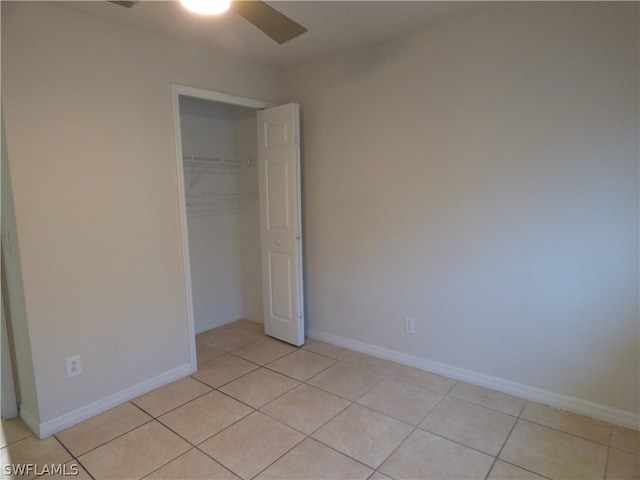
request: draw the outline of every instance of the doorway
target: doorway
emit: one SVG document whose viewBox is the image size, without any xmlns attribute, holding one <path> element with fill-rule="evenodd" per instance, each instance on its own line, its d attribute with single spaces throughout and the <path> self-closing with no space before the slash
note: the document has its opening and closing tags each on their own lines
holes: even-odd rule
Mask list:
<svg viewBox="0 0 640 480">
<path fill-rule="evenodd" d="M 304 319 L 302 313 L 302 280 L 298 107 L 294 103 L 284 107 L 274 107 L 268 102 L 175 85 L 172 88 L 183 245 L 190 338 L 201 332 L 241 319 L 264 322 L 266 333 L 282 340 L 299 345 L 304 341 Z M 287 244 L 292 251 L 277 256 L 265 240 L 273 224 L 268 218 L 292 218 L 291 223 L 274 242 L 280 248 Z M 191 364 L 195 371 L 195 342 L 192 342 Z M 283 269 L 284 263 L 273 260 L 290 258 L 288 272 Z M 285 112 L 292 112 L 287 120 L 281 114 Z M 259 129 L 264 140 L 258 145 Z M 294 242 L 285 241 L 289 234 Z"/>
</svg>

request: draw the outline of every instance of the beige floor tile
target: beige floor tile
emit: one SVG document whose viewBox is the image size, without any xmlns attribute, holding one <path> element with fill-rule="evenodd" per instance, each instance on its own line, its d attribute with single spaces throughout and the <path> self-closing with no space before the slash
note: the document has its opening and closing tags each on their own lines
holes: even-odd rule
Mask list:
<svg viewBox="0 0 640 480">
<path fill-rule="evenodd" d="M 197 337 L 212 335 L 219 335 L 230 331 L 241 332 L 243 331 L 258 334 L 264 334 L 264 327 L 262 323 L 246 319 L 242 319 L 226 324 L 198 334 Z"/>
<path fill-rule="evenodd" d="M 425 417 L 443 398 L 445 394 L 419 388 L 394 380 L 390 378 L 386 378 L 371 390 L 360 398 L 357 402 L 358 403 L 413 425 L 419 424 Z"/>
<path fill-rule="evenodd" d="M 250 413 L 253 409 L 217 391 L 213 391 L 162 416 L 158 420 L 193 444 L 197 445 Z"/>
<path fill-rule="evenodd" d="M 0 435 L 0 448 L 26 438 L 32 435 L 31 431 L 30 431 L 19 417 L 14 419 L 6 420 L 2 420 Z"/>
<path fill-rule="evenodd" d="M 401 365 L 397 363 L 362 353 L 356 352 L 344 359 L 345 362 L 358 366 L 380 371 L 384 374 L 388 375 L 399 369 Z"/>
<path fill-rule="evenodd" d="M 521 418 L 590 440 L 607 445 L 608 445 L 611 428 L 610 424 L 581 415 L 533 402 L 528 402 L 521 415 Z"/>
<path fill-rule="evenodd" d="M 354 353 L 352 351 L 345 348 L 323 342 L 314 340 L 313 342 L 304 345 L 303 349 L 316 353 L 338 360 L 343 360 Z"/>
<path fill-rule="evenodd" d="M 243 334 L 249 333 L 258 337 L 264 335 L 264 329 L 261 323 L 254 322 L 247 320 L 238 320 L 234 322 L 228 323 L 204 332 L 201 332 L 196 335 L 196 340 L 201 340 L 214 341 L 218 339 L 222 336 L 230 333 Z"/>
<path fill-rule="evenodd" d="M 301 384 L 263 407 L 261 411 L 274 418 L 308 435 L 312 433 L 351 404 L 349 401 L 335 395 L 305 384 Z"/>
<path fill-rule="evenodd" d="M 520 468 L 504 462 L 500 460 L 497 460 L 486 480 L 545 480 L 545 478 L 532 472 Z"/>
<path fill-rule="evenodd" d="M 212 329 L 196 334 L 195 337 L 196 344 L 201 343 L 209 342 L 217 336 L 221 335 L 223 332 L 217 328 Z"/>
<path fill-rule="evenodd" d="M 260 322 L 247 319 L 241 319 L 233 323 L 235 323 L 238 327 L 238 328 L 244 331 L 248 331 L 260 335 L 264 335 L 264 324 Z"/>
<path fill-rule="evenodd" d="M 443 393 L 447 393 L 456 385 L 457 381 L 447 377 L 442 376 L 429 372 L 415 368 L 406 366 L 402 366 L 393 373 L 392 377 L 396 380 L 404 382 L 419 388 L 424 388 Z"/>
<path fill-rule="evenodd" d="M 601 479 L 604 475 L 607 453 L 607 447 L 572 435 L 526 421 L 519 420 L 500 454 L 500 458 L 507 462 L 550 478 L 573 479 Z"/>
<path fill-rule="evenodd" d="M 0 460 L 3 467 L 1 472 L 2 478 L 11 478 L 11 475 L 5 477 L 5 469 L 7 465 L 13 465 L 13 468 L 29 468 L 24 465 L 31 464 L 36 465 L 40 471 L 46 465 L 59 464 L 63 464 L 72 459 L 71 455 L 67 452 L 57 439 L 53 436 L 40 440 L 33 436 L 29 436 L 6 447 L 0 450 Z M 22 477 L 31 478 L 35 476 L 33 470 Z M 18 477 L 22 475 L 12 475 Z"/>
<path fill-rule="evenodd" d="M 219 335 L 223 333 L 238 329 L 239 325 L 237 321 L 231 322 L 211 329 L 197 334 L 195 338 L 199 338 Z"/>
<path fill-rule="evenodd" d="M 268 368 L 301 381 L 304 381 L 308 379 L 336 363 L 333 359 L 301 349 L 299 349 L 268 364 Z"/>
<path fill-rule="evenodd" d="M 189 450 L 191 446 L 177 435 L 159 423 L 154 420 L 110 442 L 87 453 L 77 459 L 96 480 L 105 479 L 138 479 L 151 472 Z"/>
<path fill-rule="evenodd" d="M 56 436 L 65 447 L 76 457 L 93 449 L 151 420 L 150 416 L 131 403 L 126 403 L 121 405 L 57 433 Z"/>
<path fill-rule="evenodd" d="M 462 382 L 460 382 L 451 390 L 450 395 L 467 401 L 511 415 L 518 416 L 526 404 L 526 400 L 507 394 Z"/>
<path fill-rule="evenodd" d="M 146 394 L 136 398 L 131 402 L 133 403 L 154 417 L 160 416 L 210 391 L 210 387 L 190 377 L 187 377 L 171 383 Z"/>
<path fill-rule="evenodd" d="M 205 383 L 213 388 L 217 388 L 246 374 L 260 367 L 255 364 L 235 356 L 229 354 L 225 354 L 210 361 L 198 366 L 198 371 L 193 374 L 192 377 Z"/>
<path fill-rule="evenodd" d="M 220 388 L 219 390 L 257 409 L 263 406 L 294 387 L 300 383 L 296 380 L 264 368 L 260 368 Z"/>
<path fill-rule="evenodd" d="M 612 427 L 612 431 L 610 443 L 611 447 L 636 454 L 640 454 L 640 433 L 639 431 L 613 425 Z"/>
<path fill-rule="evenodd" d="M 256 475 L 304 439 L 304 435 L 274 420 L 259 412 L 255 412 L 201 444 L 199 448 L 233 472 L 242 478 L 249 479 Z"/>
<path fill-rule="evenodd" d="M 234 322 L 224 325 L 205 331 L 196 334 L 196 343 L 202 343 L 202 342 L 210 344 L 214 342 L 219 341 L 223 338 L 230 338 L 232 337 L 227 337 L 229 334 L 238 333 L 241 331 L 237 322 Z"/>
<path fill-rule="evenodd" d="M 319 480 L 323 479 L 340 480 L 350 480 L 367 479 L 372 473 L 371 469 L 312 439 L 308 438 L 264 471 L 256 478 L 262 480 Z"/>
<path fill-rule="evenodd" d="M 406 479 L 449 479 L 453 480 L 484 479 L 494 461 L 493 457 L 484 454 L 424 431 L 417 429 L 410 435 L 379 469 L 383 473 L 397 480 Z"/>
<path fill-rule="evenodd" d="M 205 331 L 199 333 L 195 335 L 196 344 L 201 343 L 210 342 L 221 336 L 221 335 L 237 328 L 230 324 L 218 327 Z"/>
<path fill-rule="evenodd" d="M 145 477 L 145 480 L 173 480 L 178 479 L 201 480 L 237 480 L 238 477 L 218 463 L 197 449 L 194 448 Z"/>
<path fill-rule="evenodd" d="M 342 412 L 313 434 L 314 438 L 361 462 L 374 468 L 378 467 L 384 460 L 402 441 L 411 432 L 412 427 L 404 423 L 382 414 L 358 405 L 352 405 Z"/>
<path fill-rule="evenodd" d="M 640 479 L 640 456 L 611 448 L 609 451 L 609 455 L 607 467 L 607 480 L 617 480 L 621 479 L 630 480 L 636 480 Z"/>
<path fill-rule="evenodd" d="M 447 397 L 432 411 L 420 425 L 421 428 L 494 456 L 498 454 L 516 421 L 516 417 L 504 414 L 488 408 L 451 397 Z"/>
<path fill-rule="evenodd" d="M 265 365 L 296 350 L 297 348 L 284 342 L 267 337 L 263 337 L 261 340 L 257 341 L 238 349 L 234 350 L 233 354 L 260 365 Z"/>
<path fill-rule="evenodd" d="M 308 380 L 307 383 L 318 387 L 322 389 L 351 400 L 355 400 L 379 383 L 386 376 L 378 371 L 368 369 L 342 362 L 340 362 L 331 367 Z"/>
<path fill-rule="evenodd" d="M 197 364 L 200 365 L 205 363 L 226 353 L 225 350 L 220 349 L 208 343 L 204 342 L 200 342 L 196 341 Z"/>
<path fill-rule="evenodd" d="M 206 340 L 206 342 L 215 348 L 228 352 L 233 351 L 264 339 L 264 336 L 254 332 L 246 331 L 236 328 L 236 329 L 220 332 L 219 332 L 214 336 Z"/>
</svg>

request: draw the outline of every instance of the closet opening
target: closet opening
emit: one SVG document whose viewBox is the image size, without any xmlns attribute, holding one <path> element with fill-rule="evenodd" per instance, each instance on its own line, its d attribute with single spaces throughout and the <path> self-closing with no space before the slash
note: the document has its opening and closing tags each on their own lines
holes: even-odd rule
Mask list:
<svg viewBox="0 0 640 480">
<path fill-rule="evenodd" d="M 262 298 L 257 164 L 256 109 L 180 95 L 179 100 L 186 215 L 189 249 L 195 335 L 241 319 L 262 321 Z"/>
<path fill-rule="evenodd" d="M 190 337 L 194 339 L 191 346 L 191 366 L 196 371 L 195 335 L 242 319 L 262 323 L 266 334 L 300 346 L 304 340 L 302 276 L 298 105 L 294 104 L 276 107 L 266 102 L 174 85 L 173 94 L 184 258 Z"/>
</svg>

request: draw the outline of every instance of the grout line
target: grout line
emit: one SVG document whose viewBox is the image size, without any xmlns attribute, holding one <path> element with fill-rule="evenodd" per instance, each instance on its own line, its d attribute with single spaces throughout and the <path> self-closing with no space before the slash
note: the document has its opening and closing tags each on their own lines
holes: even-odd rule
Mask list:
<svg viewBox="0 0 640 480">
<path fill-rule="evenodd" d="M 372 470 L 373 470 L 372 474 L 378 469 L 367 464 L 362 461 L 355 458 L 346 453 L 339 450 L 332 446 L 327 444 L 316 438 L 312 437 L 308 437 L 309 439 L 318 443 L 325 447 L 330 449 L 345 457 L 346 457 Z M 386 461 L 386 457 L 380 464 L 379 466 Z M 401 443 L 405 440 L 403 439 Z"/>
<path fill-rule="evenodd" d="M 590 442 L 600 446 L 608 447 L 608 445 L 595 440 L 578 435 L 574 433 L 563 430 L 557 427 L 552 426 L 541 423 L 525 418 L 520 417 L 518 420 L 521 421 L 526 422 L 545 428 L 561 433 L 566 434 L 566 435 L 580 439 L 584 441 Z"/>
<path fill-rule="evenodd" d="M 152 418 L 156 418 L 155 416 L 150 413 L 146 411 L 141 407 L 132 401 L 135 400 L 135 399 L 131 400 L 127 403 L 130 403 L 139 410 Z M 161 386 L 160 388 L 162 388 Z"/>
<path fill-rule="evenodd" d="M 56 440 L 63 448 L 63 449 L 67 451 L 72 458 L 68 461 L 63 463 L 75 462 L 83 468 L 89 475 L 93 480 L 95 480 L 95 478 L 88 470 L 69 449 L 55 434 L 53 436 Z"/>
<path fill-rule="evenodd" d="M 74 456 L 74 461 L 85 470 L 92 480 L 96 480 L 92 473 L 91 473 L 88 469 L 78 458 Z"/>
<path fill-rule="evenodd" d="M 141 476 L 141 480 L 146 478 L 169 464 L 185 455 L 189 452 L 195 448 L 193 446 L 183 453 L 161 465 L 157 468 L 146 474 L 142 477 Z"/>
<path fill-rule="evenodd" d="M 252 479 L 257 477 L 258 476 L 277 462 L 290 452 L 297 447 L 303 442 L 309 438 L 309 436 L 305 437 L 299 442 L 294 445 L 266 466 L 263 468 L 252 477 L 251 476 Z M 239 477 L 240 477 L 240 475 L 235 473 L 236 472 L 231 472 L 233 473 Z"/>
<path fill-rule="evenodd" d="M 321 370 L 313 374 L 307 378 L 302 380 L 282 372 L 274 369 L 274 368 L 268 366 L 276 361 L 287 357 L 287 356 L 291 355 L 296 352 L 290 352 L 290 353 L 278 359 L 263 366 L 264 368 L 279 374 L 286 376 L 295 380 L 299 382 L 306 383 L 306 381 L 318 375 L 327 370 L 333 366 L 337 363 L 337 361 L 325 367 Z M 313 353 L 312 351 L 308 353 Z M 295 350 L 298 351 L 300 350 Z M 324 357 L 327 358 L 329 357 Z"/>
<path fill-rule="evenodd" d="M 521 418 L 521 416 L 525 409 L 528 402 L 526 399 L 518 414 L 514 423 L 511 428 L 502 445 L 496 455 L 493 463 L 490 469 L 485 478 L 486 479 L 493 470 L 499 458 L 511 435 Z M 517 467 L 520 468 L 522 467 Z M 531 472 L 534 473 L 536 472 Z"/>
<path fill-rule="evenodd" d="M 158 415 L 154 415 L 146 410 L 142 407 L 135 404 L 138 408 L 155 419 L 159 419 L 159 418 L 172 412 L 212 392 L 216 390 L 212 387 L 208 385 L 203 382 L 199 382 L 201 383 L 211 389 L 211 390 L 198 395 L 188 400 L 183 403 L 164 412 Z M 193 379 L 196 380 L 198 379 Z"/>
<path fill-rule="evenodd" d="M 407 440 L 410 436 L 411 437 L 418 428 L 417 424 L 416 426 L 412 426 L 411 430 L 392 450 L 377 466 L 374 470 L 374 473 L 380 469 L 388 459 L 396 453 Z M 384 472 L 379 472 L 387 476 Z"/>
<path fill-rule="evenodd" d="M 451 395 L 446 395 L 446 397 L 450 399 L 455 401 L 464 403 L 473 406 L 488 410 L 494 413 L 498 413 L 498 414 L 510 417 L 516 420 L 519 420 L 519 415 L 515 415 L 491 408 L 484 405 L 467 400 L 463 398 L 458 397 Z"/>
<path fill-rule="evenodd" d="M 452 439 L 442 434 L 427 430 L 421 427 L 417 426 L 416 428 L 424 432 L 441 438 L 457 445 L 468 449 L 473 450 L 486 456 L 494 458 L 498 458 L 494 455 L 486 452 L 478 449 L 479 448 L 474 447 L 464 444 L 457 440 Z"/>
<path fill-rule="evenodd" d="M 201 453 L 212 460 L 233 475 L 239 478 L 243 478 L 242 477 L 234 472 L 229 468 L 203 450 L 198 446 L 194 446 L 194 449 L 198 450 Z"/>
<path fill-rule="evenodd" d="M 533 471 L 529 469 L 505 460 L 497 458 L 496 460 L 499 460 L 504 463 L 533 474 L 538 476 L 543 479 L 554 480 L 550 477 L 548 477 L 537 472 Z M 492 470 L 489 472 L 490 474 L 494 467 L 492 465 Z M 497 463 L 497 461 L 493 464 Z"/>
<path fill-rule="evenodd" d="M 518 413 L 508 413 L 495 407 L 489 406 L 470 399 L 455 395 L 451 391 L 446 395 L 449 396 L 453 399 L 459 400 L 474 405 L 485 408 L 489 410 L 516 418 L 520 418 L 520 416 L 524 408 L 525 407 L 520 408 Z M 521 397 L 513 397 L 519 399 Z M 483 386 L 479 388 L 484 388 Z M 526 406 L 526 400 L 525 403 Z"/>
<path fill-rule="evenodd" d="M 514 418 L 515 420 L 509 432 L 506 436 L 500 448 L 496 454 L 493 462 L 490 469 L 485 477 L 486 480 L 494 468 L 499 458 L 511 435 L 514 430 L 520 419 L 519 416 Z M 521 410 L 521 413 L 524 408 L 524 406 Z"/>
<path fill-rule="evenodd" d="M 207 383 L 203 380 L 199 380 L 198 378 L 193 377 L 196 372 L 192 375 L 192 379 L 193 378 L 197 380 L 211 388 L 215 390 L 219 390 L 220 388 L 225 386 L 241 378 L 246 376 L 251 373 L 256 371 L 263 367 L 260 365 L 250 361 L 246 360 L 247 362 L 251 363 L 257 367 L 240 375 L 215 387 Z M 235 357 L 240 359 L 242 357 Z"/>
<path fill-rule="evenodd" d="M 610 427 L 609 432 L 607 445 L 608 445 L 605 463 L 605 466 L 603 476 L 603 480 L 605 480 L 607 476 L 607 473 L 610 459 L 611 451 L 611 442 L 613 434 L 613 429 L 614 428 Z"/>
<path fill-rule="evenodd" d="M 112 438 L 76 456 L 72 454 L 72 456 L 76 459 L 106 445 L 111 442 L 124 436 L 136 430 L 141 427 L 150 423 L 156 420 L 154 417 L 150 416 L 150 418 L 136 426 L 122 433 L 118 434 Z M 56 433 L 54 436 L 64 447 L 63 441 L 58 438 Z M 131 403 L 130 401 L 125 403 Z M 72 426 L 68 428 L 73 428 Z"/>
</svg>

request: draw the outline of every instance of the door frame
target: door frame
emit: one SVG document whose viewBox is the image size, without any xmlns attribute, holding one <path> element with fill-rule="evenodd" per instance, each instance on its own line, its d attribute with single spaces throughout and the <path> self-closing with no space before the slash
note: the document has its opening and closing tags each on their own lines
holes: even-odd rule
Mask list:
<svg viewBox="0 0 640 480">
<path fill-rule="evenodd" d="M 13 356 L 11 352 L 13 341 L 9 339 L 9 335 L 5 305 L 5 296 L 0 288 L 1 327 L 2 335 L 0 350 L 1 373 L 0 392 L 0 410 L 2 419 L 6 420 L 18 417 L 19 413 L 15 378 L 14 373 L 14 365 Z M 2 262 L 2 278 L 6 278 L 4 273 L 4 262 Z"/>
<path fill-rule="evenodd" d="M 179 103 L 180 95 L 231 105 L 252 108 L 258 110 L 275 106 L 271 102 L 213 91 L 177 84 L 171 84 L 172 108 L 173 114 L 175 153 L 177 178 L 180 227 L 180 238 L 182 246 L 182 254 L 185 283 L 185 301 L 187 313 L 187 330 L 189 343 L 191 373 L 197 371 L 197 357 L 195 339 L 195 326 L 191 278 L 189 245 L 183 163 L 181 125 Z"/>
</svg>

